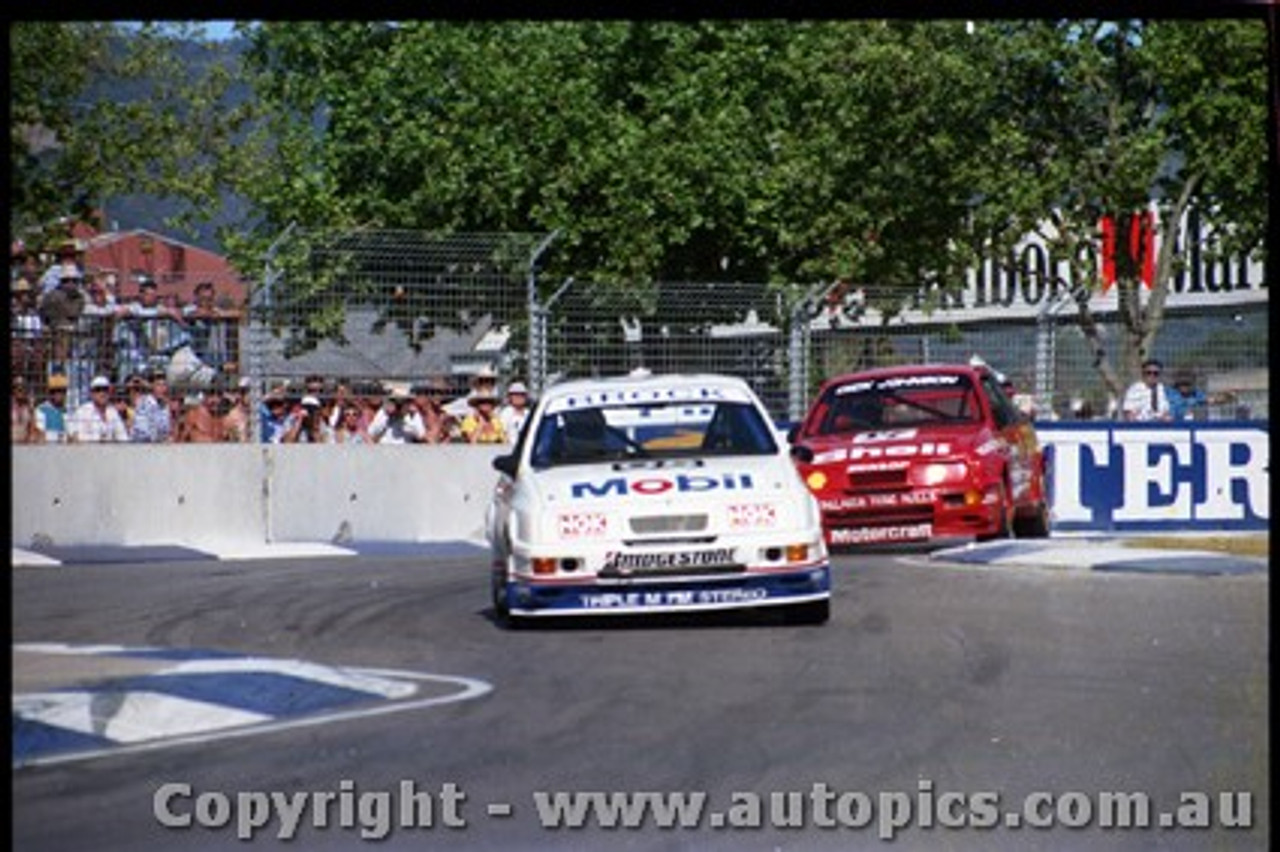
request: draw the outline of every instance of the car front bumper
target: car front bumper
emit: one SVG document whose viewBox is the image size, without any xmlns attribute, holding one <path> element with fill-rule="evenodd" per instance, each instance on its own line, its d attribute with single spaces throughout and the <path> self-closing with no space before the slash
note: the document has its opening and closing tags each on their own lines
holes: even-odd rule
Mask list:
<svg viewBox="0 0 1280 852">
<path fill-rule="evenodd" d="M 511 614 L 525 616 L 597 615 L 715 611 L 801 604 L 830 599 L 830 568 L 826 558 L 803 566 L 784 570 L 746 571 L 729 574 L 664 577 L 651 575 L 614 578 L 596 577 L 547 581 L 523 575 L 509 577 L 505 589 L 507 607 Z"/>
<path fill-rule="evenodd" d="M 943 538 L 993 535 L 1001 528 L 1003 510 L 997 490 L 989 487 L 941 491 L 827 496 L 818 494 L 824 538 L 828 546 L 887 544 Z"/>
</svg>

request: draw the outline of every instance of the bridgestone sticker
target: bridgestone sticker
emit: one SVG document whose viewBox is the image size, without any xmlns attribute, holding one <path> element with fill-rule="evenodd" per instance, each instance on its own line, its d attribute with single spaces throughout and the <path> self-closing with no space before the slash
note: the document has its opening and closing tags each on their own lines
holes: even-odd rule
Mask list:
<svg viewBox="0 0 1280 852">
<path fill-rule="evenodd" d="M 616 572 L 623 573 L 640 570 L 660 570 L 726 566 L 733 564 L 734 547 L 694 551 L 658 553 L 634 553 L 612 552 L 606 555 L 605 562 L 601 569 L 602 573 Z"/>
</svg>

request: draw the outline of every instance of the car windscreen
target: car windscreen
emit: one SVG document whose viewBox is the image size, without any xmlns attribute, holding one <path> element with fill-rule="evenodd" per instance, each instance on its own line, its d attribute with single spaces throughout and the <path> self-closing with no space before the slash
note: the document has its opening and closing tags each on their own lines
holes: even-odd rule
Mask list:
<svg viewBox="0 0 1280 852">
<path fill-rule="evenodd" d="M 539 423 L 531 453 L 531 466 L 540 469 L 564 465 L 635 459 L 658 459 L 697 456 L 772 455 L 778 452 L 774 431 L 756 407 L 747 403 L 732 401 L 693 403 L 681 401 L 574 408 L 547 413 Z"/>
<path fill-rule="evenodd" d="M 976 391 L 969 377 L 961 374 L 940 373 L 912 375 L 854 381 L 829 388 L 820 400 L 809 426 L 810 434 L 831 435 L 909 426 L 937 425 L 976 422 L 981 418 L 981 410 Z"/>
</svg>

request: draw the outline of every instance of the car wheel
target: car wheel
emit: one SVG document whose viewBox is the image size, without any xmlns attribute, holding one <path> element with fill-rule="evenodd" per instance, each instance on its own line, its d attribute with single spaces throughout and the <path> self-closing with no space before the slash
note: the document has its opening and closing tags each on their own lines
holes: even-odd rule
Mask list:
<svg viewBox="0 0 1280 852">
<path fill-rule="evenodd" d="M 505 621 L 509 620 L 510 615 L 507 603 L 505 572 L 494 571 L 491 577 L 491 601 L 495 614 L 501 619 Z"/>
<path fill-rule="evenodd" d="M 789 606 L 786 613 L 787 621 L 792 624 L 817 625 L 825 624 L 829 620 L 830 614 L 830 599 L 824 599 Z"/>
<path fill-rule="evenodd" d="M 1010 538 L 1012 531 L 1012 525 L 1011 516 L 1012 510 L 1009 502 L 1007 486 L 1002 482 L 1000 486 L 998 503 L 999 509 L 999 519 L 997 527 L 993 532 L 977 536 L 979 542 Z"/>
<path fill-rule="evenodd" d="M 1045 503 L 1041 502 L 1037 504 L 1032 514 L 1025 517 L 1019 517 L 1015 522 L 1015 534 L 1020 538 L 1044 538 L 1050 535 L 1049 509 Z"/>
</svg>

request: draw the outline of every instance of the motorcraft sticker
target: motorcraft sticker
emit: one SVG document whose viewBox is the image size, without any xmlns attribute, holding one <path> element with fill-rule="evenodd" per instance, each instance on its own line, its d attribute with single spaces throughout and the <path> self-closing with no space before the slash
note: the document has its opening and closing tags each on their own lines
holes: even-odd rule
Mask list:
<svg viewBox="0 0 1280 852">
<path fill-rule="evenodd" d="M 906 541 L 932 537 L 933 527 L 931 523 L 925 522 L 920 524 L 879 527 L 861 527 L 833 529 L 830 534 L 831 544 L 858 544 Z"/>
</svg>

